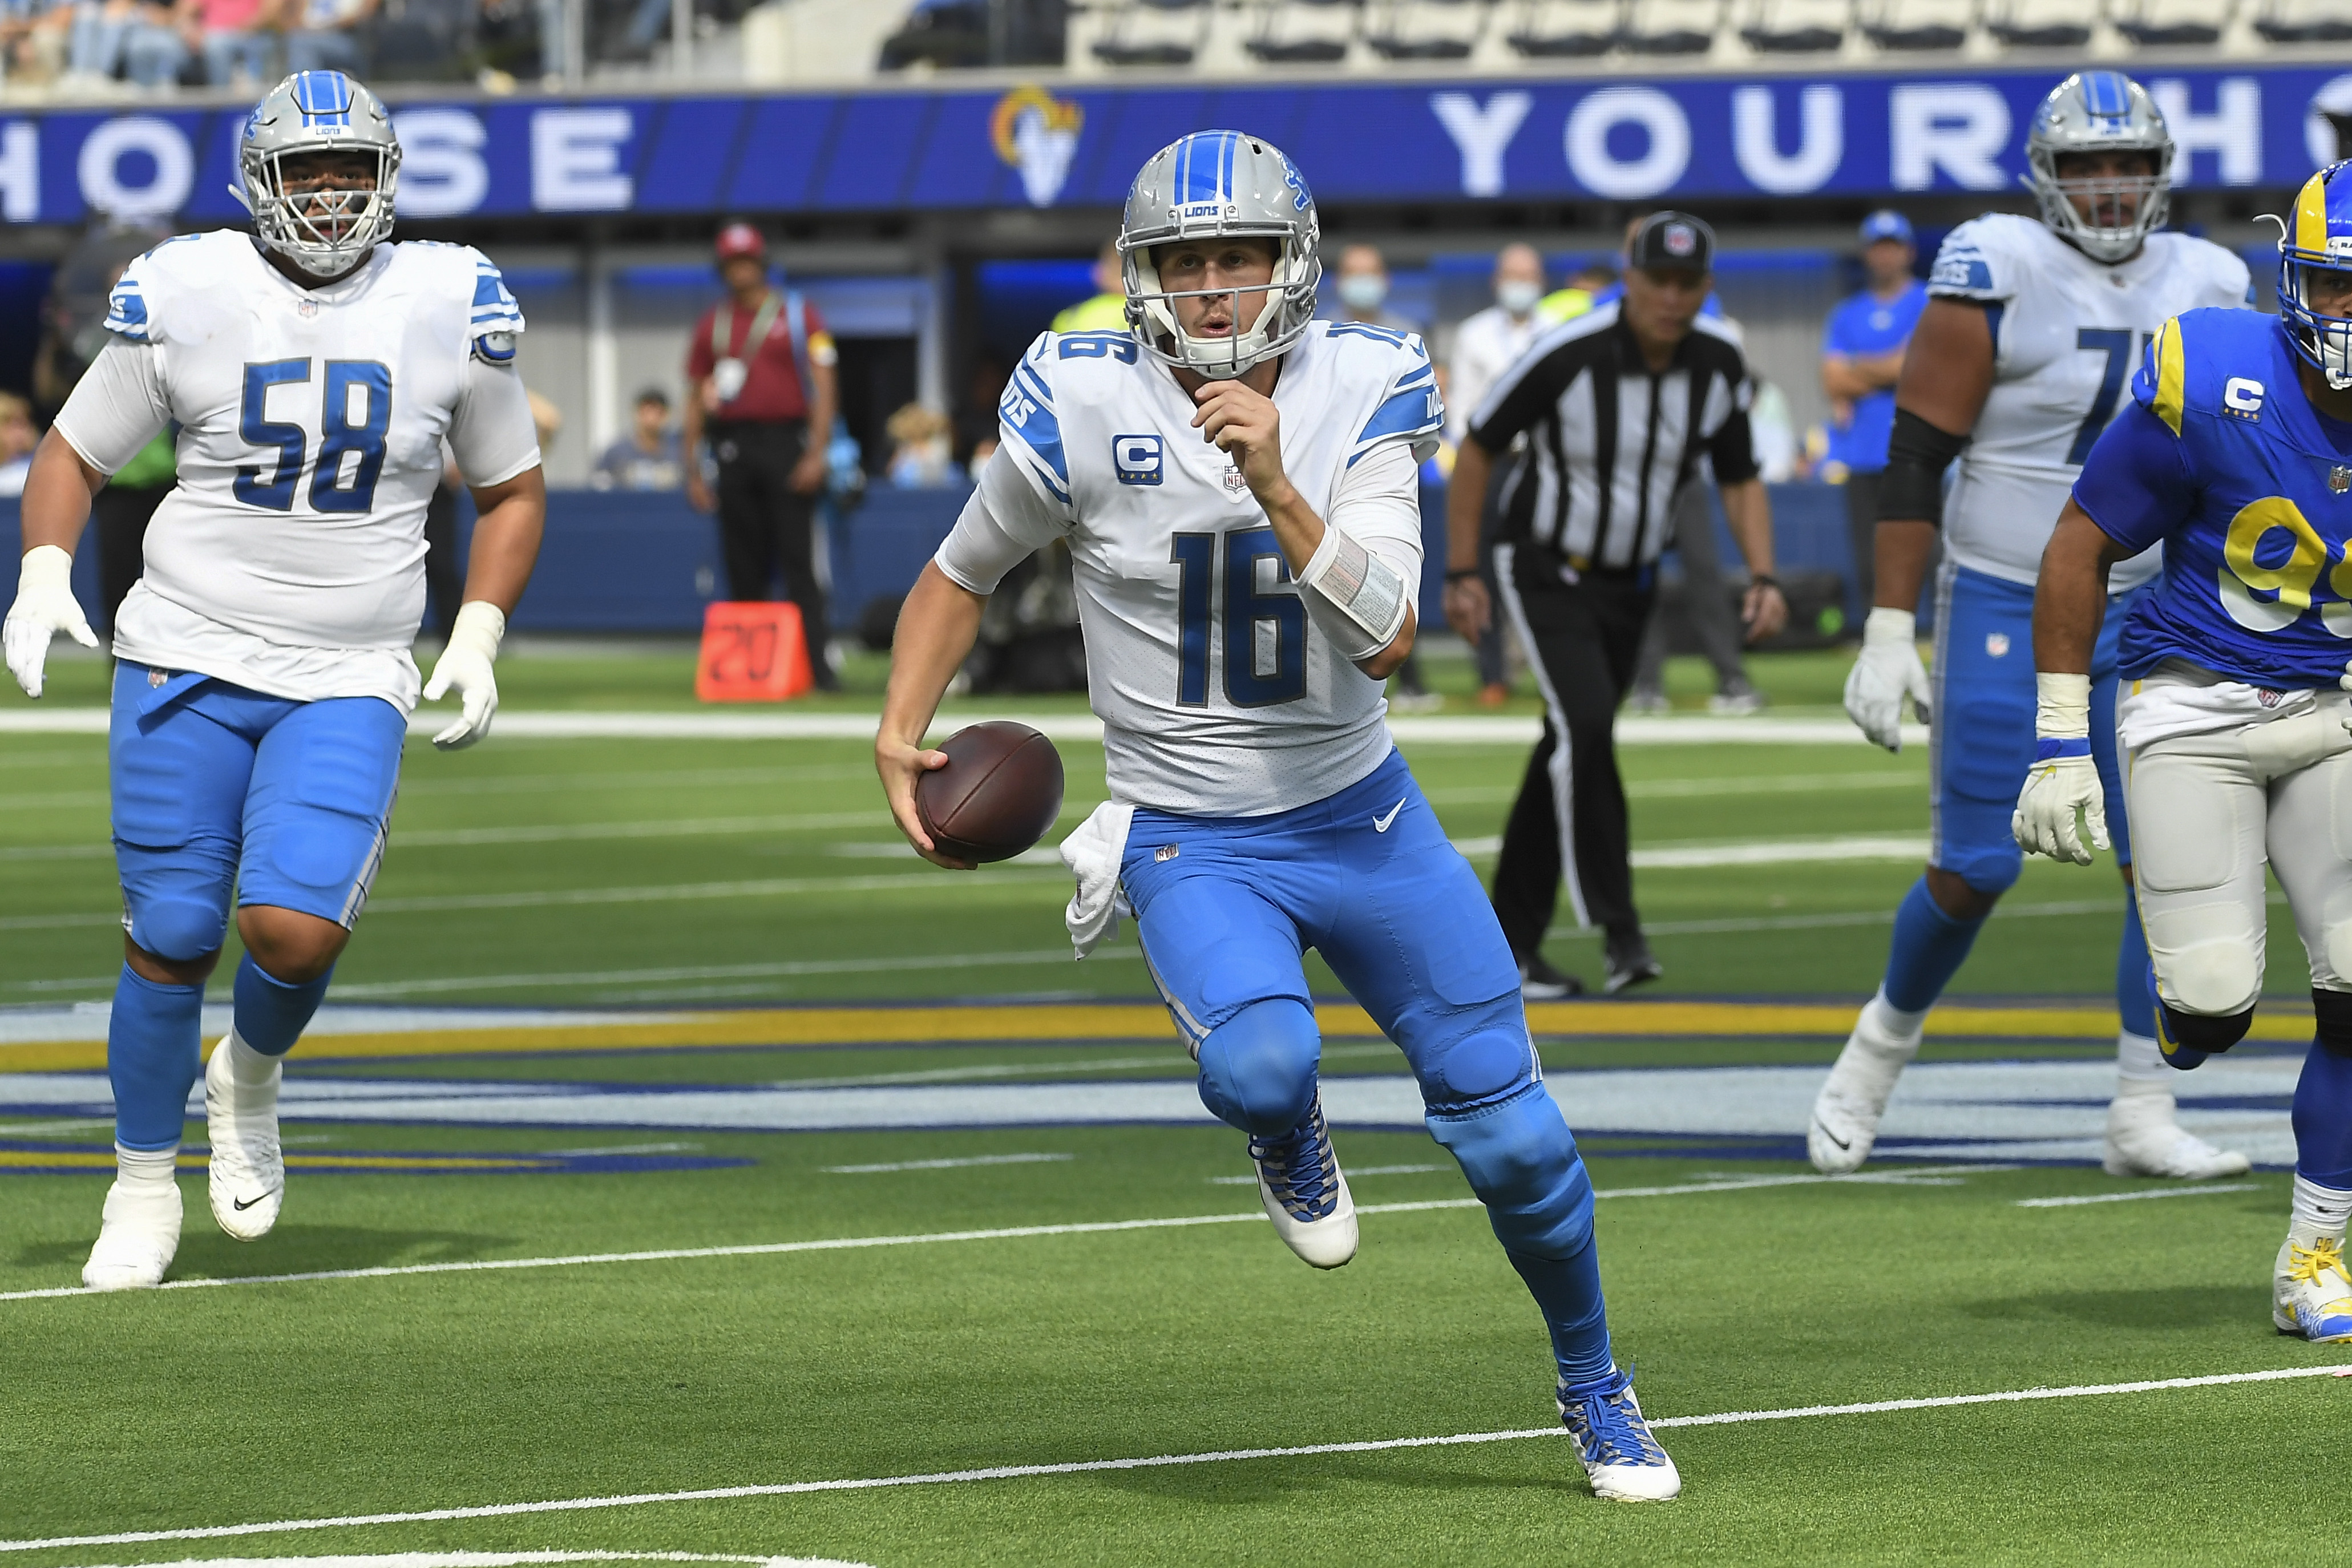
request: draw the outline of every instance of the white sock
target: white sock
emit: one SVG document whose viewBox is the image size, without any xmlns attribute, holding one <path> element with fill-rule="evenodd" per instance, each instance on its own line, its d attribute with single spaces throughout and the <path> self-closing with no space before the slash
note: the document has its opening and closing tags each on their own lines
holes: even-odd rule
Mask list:
<svg viewBox="0 0 2352 1568">
<path fill-rule="evenodd" d="M 2117 1038 L 2118 1096 L 2170 1092 L 2169 1085 L 2176 1070 L 2164 1062 L 2157 1039 L 2123 1029 Z"/>
<path fill-rule="evenodd" d="M 267 1056 L 247 1045 L 233 1028 L 220 1048 L 228 1052 L 229 1075 L 233 1082 L 242 1087 L 264 1087 L 270 1083 L 282 1058 Z"/>
<path fill-rule="evenodd" d="M 1916 1043 L 1929 1011 L 1907 1012 L 1896 1008 L 1887 1000 L 1883 986 L 1865 1005 L 1864 1013 L 1874 1030 L 1884 1038 Z"/>
<path fill-rule="evenodd" d="M 127 1148 L 117 1142 L 118 1180 L 129 1184 L 170 1184 L 175 1180 L 178 1146 L 176 1142 L 167 1149 L 153 1151 L 139 1151 Z"/>
<path fill-rule="evenodd" d="M 2297 1245 L 2306 1246 L 2322 1237 L 2340 1242 L 2346 1235 L 2347 1217 L 2352 1217 L 2352 1191 L 2331 1188 L 2315 1184 L 2298 1173 L 2293 1180 L 2290 1239 Z"/>
</svg>

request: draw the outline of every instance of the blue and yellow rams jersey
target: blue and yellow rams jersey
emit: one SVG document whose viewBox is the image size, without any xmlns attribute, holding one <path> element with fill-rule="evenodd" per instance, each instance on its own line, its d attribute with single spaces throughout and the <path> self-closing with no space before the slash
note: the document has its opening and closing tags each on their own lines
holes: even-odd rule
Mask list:
<svg viewBox="0 0 2352 1568">
<path fill-rule="evenodd" d="M 2130 552 L 2165 544 L 2164 574 L 2126 623 L 2120 650 L 2121 674 L 2132 679 L 2173 657 L 2247 683 L 2285 690 L 2333 686 L 2352 658 L 2352 426 L 2317 413 L 2301 387 L 2295 357 L 2274 316 L 2208 308 L 2185 313 L 2161 328 L 2132 384 L 2133 403 L 2098 439 L 2073 490 L 2074 500 L 2103 531 Z"/>
</svg>

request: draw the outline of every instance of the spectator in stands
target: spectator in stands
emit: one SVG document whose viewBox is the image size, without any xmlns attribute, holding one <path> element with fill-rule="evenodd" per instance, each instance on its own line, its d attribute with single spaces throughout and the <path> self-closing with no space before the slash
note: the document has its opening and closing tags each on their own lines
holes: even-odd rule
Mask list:
<svg viewBox="0 0 2352 1568">
<path fill-rule="evenodd" d="M 1545 276 L 1541 255 L 1530 245 L 1514 242 L 1498 254 L 1492 279 L 1496 303 L 1465 320 L 1457 330 L 1445 370 L 1445 439 L 1458 445 L 1470 414 L 1501 374 L 1522 356 L 1542 325 L 1537 310 L 1543 298 Z M 1506 636 L 1501 617 L 1495 616 L 1475 649 L 1481 685 L 1478 700 L 1482 706 L 1496 706 L 1509 697 Z M 1490 539 L 1481 548 L 1481 570 L 1488 576 L 1490 595 L 1499 598 L 1492 580 Z M 1484 527 L 1491 534 L 1495 508 L 1490 497 Z"/>
<path fill-rule="evenodd" d="M 1913 274 L 1916 253 L 1912 226 L 1901 212 L 1880 210 L 1864 218 L 1860 233 L 1865 289 L 1834 308 L 1825 326 L 1821 374 L 1832 413 L 1826 477 L 1843 480 L 1857 605 L 1865 608 L 1873 603 L 1875 530 L 1880 478 L 1885 467 L 1895 409 L 1895 394 L 1907 343 L 1927 301 L 1927 286 Z"/>
<path fill-rule="evenodd" d="M 190 56 L 171 6 L 150 0 L 101 0 L 77 5 L 71 28 L 66 86 L 90 89 L 112 79 L 119 68 L 133 85 L 153 88 L 173 84 Z"/>
<path fill-rule="evenodd" d="M 755 227 L 739 221 L 721 230 L 715 255 L 727 296 L 697 322 L 686 365 L 690 390 L 685 411 L 688 494 L 698 510 L 716 509 L 730 596 L 737 600 L 769 600 L 780 568 L 787 596 L 799 607 L 813 674 L 821 689 L 836 689 L 839 682 L 827 656 L 825 593 L 814 569 L 814 508 L 828 479 L 825 451 L 810 431 L 831 432 L 838 405 L 835 347 L 819 313 L 798 295 L 771 286 L 764 238 Z M 719 470 L 715 499 L 695 458 L 707 437 Z"/>
<path fill-rule="evenodd" d="M 944 414 L 918 403 L 910 403 L 898 409 L 887 422 L 886 430 L 894 445 L 887 474 L 892 487 L 904 489 L 936 489 L 962 485 L 964 470 L 954 462 L 951 450 L 952 425 Z"/>
<path fill-rule="evenodd" d="M 659 387 L 649 387 L 637 394 L 630 434 L 610 445 L 599 459 L 591 479 L 593 489 L 653 492 L 679 490 L 685 484 L 684 447 L 680 434 L 669 425 L 670 405 L 668 397 Z"/>
<path fill-rule="evenodd" d="M 1343 248 L 1335 269 L 1335 286 L 1341 308 L 1339 319 L 1400 331 L 1416 332 L 1419 327 L 1385 309 L 1391 281 L 1381 252 L 1374 246 L 1357 242 Z M 1409 655 L 1395 675 L 1395 692 L 1390 705 L 1402 712 L 1431 711 L 1443 706 L 1443 699 L 1426 689 L 1418 655 Z"/>
<path fill-rule="evenodd" d="M 1095 263 L 1092 275 L 1097 293 L 1060 311 L 1052 321 L 1052 330 L 1057 332 L 1108 331 L 1123 332 L 1128 330 L 1123 260 L 1115 240 L 1106 241 Z"/>
<path fill-rule="evenodd" d="M 0 51 L 5 51 L 5 76 L 10 85 L 39 86 L 54 80 L 65 67 L 75 14 L 73 0 L 7 0 L 0 5 Z"/>
<path fill-rule="evenodd" d="M 30 400 L 15 393 L 0 392 L 0 497 L 21 496 L 29 469 L 31 454 L 38 443 L 38 435 L 32 422 Z"/>
<path fill-rule="evenodd" d="M 178 16 L 182 31 L 191 47 L 201 51 L 207 85 L 255 87 L 275 79 L 272 70 L 278 6 L 274 0 L 180 0 Z"/>
<path fill-rule="evenodd" d="M 364 73 L 368 63 L 364 31 L 379 8 L 380 0 L 287 0 L 286 20 L 290 25 L 285 37 L 287 69 L 295 72 L 316 69 L 336 69 L 355 74 Z"/>
</svg>

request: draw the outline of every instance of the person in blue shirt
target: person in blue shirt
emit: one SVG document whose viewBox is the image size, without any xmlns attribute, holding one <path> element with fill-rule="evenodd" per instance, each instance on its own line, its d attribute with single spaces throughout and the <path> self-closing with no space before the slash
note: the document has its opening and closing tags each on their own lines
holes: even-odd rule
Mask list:
<svg viewBox="0 0 2352 1568">
<path fill-rule="evenodd" d="M 2315 1342 L 2352 1341 L 2352 1286 L 2341 1253 L 2352 1197 L 2352 163 L 2337 163 L 2311 177 L 2281 228 L 2278 317 L 2209 308 L 2168 321 L 2148 348 L 2127 404 L 2093 446 L 2041 563 L 2034 607 L 2038 750 L 2011 826 L 2025 850 L 2084 864 L 2107 842 L 2102 789 L 2088 740 L 2090 666 L 2113 564 L 2161 544 L 2164 574 L 2131 611 L 2121 633 L 2116 725 L 2162 1050 L 2170 1066 L 2186 1071 L 2245 1037 L 2262 989 L 2267 925 L 2265 866 L 2283 887 L 2308 962 L 2316 1030 L 2292 1104 L 2297 1155 L 2289 1231 L 2273 1267 L 2273 1324 Z"/>
<path fill-rule="evenodd" d="M 1872 604 L 1879 479 L 1886 465 L 1898 382 L 1909 340 L 1927 300 L 1927 285 L 1914 273 L 1916 253 L 1913 226 L 1900 212 L 1885 208 L 1868 215 L 1859 229 L 1865 288 L 1833 309 L 1824 327 L 1821 381 L 1833 410 L 1826 460 L 1842 472 L 1854 573 L 1855 618 Z"/>
</svg>

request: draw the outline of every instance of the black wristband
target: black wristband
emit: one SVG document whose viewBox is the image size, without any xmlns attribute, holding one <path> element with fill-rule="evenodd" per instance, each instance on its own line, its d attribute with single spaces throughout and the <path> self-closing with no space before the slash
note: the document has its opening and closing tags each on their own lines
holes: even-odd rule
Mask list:
<svg viewBox="0 0 2352 1568">
<path fill-rule="evenodd" d="M 1449 586 L 1458 582 L 1483 575 L 1482 568 L 1473 567 L 1449 570 L 1444 576 L 1444 584 Z"/>
<path fill-rule="evenodd" d="M 1751 573 L 1749 577 L 1750 586 L 1769 586 L 1785 596 L 1785 591 L 1779 578 L 1769 574 L 1760 573 Z"/>
</svg>

